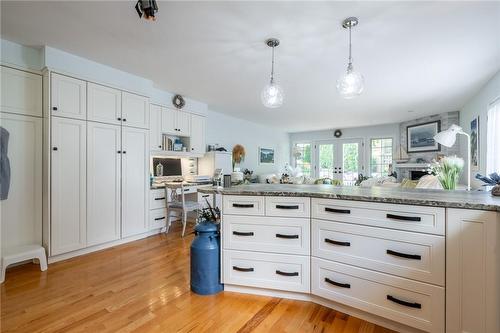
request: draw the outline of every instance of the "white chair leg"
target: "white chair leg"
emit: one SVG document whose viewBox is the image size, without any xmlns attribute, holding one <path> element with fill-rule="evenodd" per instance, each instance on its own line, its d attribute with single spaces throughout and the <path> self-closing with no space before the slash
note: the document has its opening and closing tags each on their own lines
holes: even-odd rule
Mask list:
<svg viewBox="0 0 500 333">
<path fill-rule="evenodd" d="M 39 254 L 37 258 L 39 262 L 41 271 L 46 271 L 48 267 L 47 262 L 45 251 L 42 247 L 39 252 Z"/>
<path fill-rule="evenodd" d="M 187 212 L 185 211 L 183 211 L 182 221 L 183 227 L 182 233 L 182 237 L 184 237 L 185 233 L 186 226 L 187 222 Z"/>
</svg>

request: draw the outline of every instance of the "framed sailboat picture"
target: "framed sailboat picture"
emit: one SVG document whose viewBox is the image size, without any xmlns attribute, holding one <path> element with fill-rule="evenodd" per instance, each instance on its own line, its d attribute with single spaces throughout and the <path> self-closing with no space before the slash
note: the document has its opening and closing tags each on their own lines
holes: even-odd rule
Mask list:
<svg viewBox="0 0 500 333">
<path fill-rule="evenodd" d="M 440 151 L 440 145 L 434 140 L 434 136 L 440 131 L 440 120 L 416 125 L 407 126 L 407 153 L 423 152 L 427 152 Z"/>
</svg>

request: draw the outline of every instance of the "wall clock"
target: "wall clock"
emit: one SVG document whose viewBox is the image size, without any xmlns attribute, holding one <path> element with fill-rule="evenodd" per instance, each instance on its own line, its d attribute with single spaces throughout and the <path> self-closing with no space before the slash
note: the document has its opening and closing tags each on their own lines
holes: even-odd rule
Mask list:
<svg viewBox="0 0 500 333">
<path fill-rule="evenodd" d="M 172 100 L 173 105 L 178 109 L 182 109 L 185 105 L 185 101 L 183 97 L 182 96 L 177 94 L 177 95 L 174 96 Z"/>
</svg>

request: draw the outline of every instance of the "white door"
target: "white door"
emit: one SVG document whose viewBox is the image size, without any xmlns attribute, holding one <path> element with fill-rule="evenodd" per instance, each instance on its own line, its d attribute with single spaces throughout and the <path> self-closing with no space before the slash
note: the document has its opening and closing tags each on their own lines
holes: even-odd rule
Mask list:
<svg viewBox="0 0 500 333">
<path fill-rule="evenodd" d="M 121 124 L 121 91 L 119 90 L 88 82 L 88 97 L 87 101 L 88 113 L 88 120 L 93 121 L 119 125 Z"/>
<path fill-rule="evenodd" d="M 112 125 L 93 122 L 88 122 L 88 128 L 87 143 L 88 147 L 87 156 L 87 242 L 89 246 L 99 244 L 118 239 L 120 238 L 120 192 L 121 184 L 120 180 L 121 164 L 121 126 Z"/>
<path fill-rule="evenodd" d="M 317 142 L 316 145 L 316 160 L 315 173 L 317 178 L 328 178 L 337 180 L 343 185 L 353 185 L 361 172 L 363 163 L 363 143 L 361 139 L 346 139 L 344 140 L 337 140 Z"/>
<path fill-rule="evenodd" d="M 126 237 L 143 233 L 148 230 L 148 221 L 147 217 L 148 207 L 149 179 L 149 134 L 147 130 L 123 127 L 122 130 L 122 237 Z"/>
<path fill-rule="evenodd" d="M 176 121 L 177 135 L 184 136 L 189 136 L 191 133 L 191 125 L 190 127 L 191 119 L 191 114 L 186 112 L 181 111 L 177 111 L 176 114 Z"/>
<path fill-rule="evenodd" d="M 191 117 L 191 133 L 190 140 L 191 152 L 195 154 L 205 154 L 205 117 L 193 114 Z"/>
<path fill-rule="evenodd" d="M 86 121 L 64 118 L 52 117 L 51 150 L 51 256 L 80 249 L 86 247 Z"/>
<path fill-rule="evenodd" d="M 176 115 L 177 111 L 173 109 L 163 107 L 162 109 L 161 120 L 161 132 L 166 134 L 177 135 L 178 135 L 178 133 L 176 123 Z"/>
<path fill-rule="evenodd" d="M 150 106 L 150 147 L 151 151 L 156 151 L 161 150 L 162 146 L 161 121 L 161 116 L 162 110 L 161 106 L 152 104 Z"/>
<path fill-rule="evenodd" d="M 68 118 L 81 119 L 85 120 L 87 115 L 86 112 L 86 81 L 81 80 L 66 76 L 54 73 L 52 73 L 51 80 L 51 112 L 53 116 L 68 117 Z"/>
<path fill-rule="evenodd" d="M 10 161 L 11 176 L 7 199 L 0 201 L 1 227 L 1 245 L 3 249 L 22 245 L 35 244 L 42 245 L 42 119 L 37 117 L 19 115 L 0 112 L 0 125 L 9 132 L 7 155 Z M 0 184 L 5 191 L 5 184 Z"/>
<path fill-rule="evenodd" d="M 1 78 L 1 84 L 0 107 L 2 112 L 7 112 L 25 115 L 42 117 L 42 76 L 2 66 L 0 74 Z"/>
<path fill-rule="evenodd" d="M 129 126 L 141 128 L 149 129 L 149 99 L 146 97 L 126 92 L 122 92 L 122 122 L 124 126 Z"/>
</svg>

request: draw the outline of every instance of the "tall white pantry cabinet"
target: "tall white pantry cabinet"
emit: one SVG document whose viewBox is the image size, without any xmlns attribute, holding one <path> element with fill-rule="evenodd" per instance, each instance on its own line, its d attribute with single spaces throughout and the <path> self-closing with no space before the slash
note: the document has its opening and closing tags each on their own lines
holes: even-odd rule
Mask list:
<svg viewBox="0 0 500 333">
<path fill-rule="evenodd" d="M 45 243 L 50 245 L 50 257 L 129 237 L 142 234 L 148 231 L 148 223 L 149 131 L 149 99 L 143 96 L 52 72 L 46 72 L 46 79 L 50 88 L 47 117 L 50 121 L 50 156 L 47 170 L 50 170 L 50 216 L 44 226 L 51 229 L 45 236 Z"/>
</svg>

